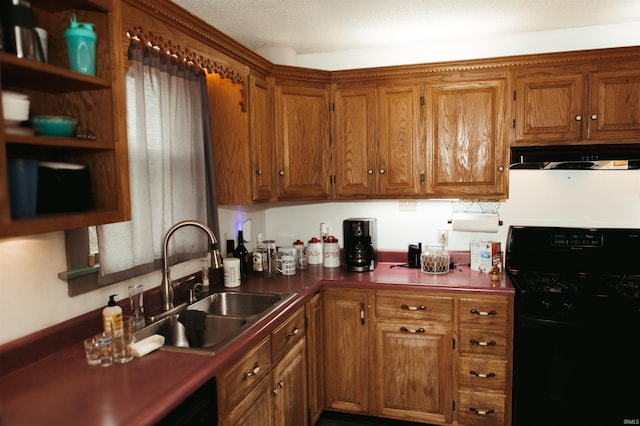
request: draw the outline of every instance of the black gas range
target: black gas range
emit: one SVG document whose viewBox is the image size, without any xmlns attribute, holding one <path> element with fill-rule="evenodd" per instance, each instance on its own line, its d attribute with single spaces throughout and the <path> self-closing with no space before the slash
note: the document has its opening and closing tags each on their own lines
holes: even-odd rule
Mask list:
<svg viewBox="0 0 640 426">
<path fill-rule="evenodd" d="M 513 226 L 509 229 L 505 257 L 506 271 L 516 290 L 514 356 L 514 425 L 588 424 L 633 424 L 640 419 L 640 374 L 637 367 L 640 357 L 638 339 L 640 335 L 640 229 L 533 227 Z"/>
</svg>

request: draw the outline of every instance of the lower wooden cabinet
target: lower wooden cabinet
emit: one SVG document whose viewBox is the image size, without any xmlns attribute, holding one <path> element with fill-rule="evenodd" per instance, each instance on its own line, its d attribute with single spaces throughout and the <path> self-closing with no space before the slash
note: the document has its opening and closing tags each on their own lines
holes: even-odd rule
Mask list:
<svg viewBox="0 0 640 426">
<path fill-rule="evenodd" d="M 249 351 L 218 377 L 218 417 L 220 425 L 229 426 L 244 425 L 267 426 L 308 426 L 305 322 L 304 309 L 300 309 L 285 321 L 257 345 Z"/>
<path fill-rule="evenodd" d="M 306 304 L 307 373 L 307 385 L 309 416 L 310 424 L 315 424 L 318 420 L 324 409 L 324 397 L 325 381 L 324 376 L 323 329 L 324 325 L 323 320 L 323 301 L 322 294 L 318 293 L 310 300 Z"/>
</svg>

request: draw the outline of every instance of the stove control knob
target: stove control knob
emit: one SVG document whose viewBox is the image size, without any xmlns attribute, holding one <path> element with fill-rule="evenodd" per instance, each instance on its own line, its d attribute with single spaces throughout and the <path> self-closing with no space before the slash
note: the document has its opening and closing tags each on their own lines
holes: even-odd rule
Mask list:
<svg viewBox="0 0 640 426">
<path fill-rule="evenodd" d="M 547 300 L 543 300 L 541 303 L 542 307 L 547 310 L 550 310 L 552 308 L 552 304 L 551 302 Z"/>
<path fill-rule="evenodd" d="M 564 312 L 569 312 L 573 310 L 574 308 L 574 304 L 571 302 L 566 301 L 566 302 L 563 303 L 562 306 Z"/>
</svg>

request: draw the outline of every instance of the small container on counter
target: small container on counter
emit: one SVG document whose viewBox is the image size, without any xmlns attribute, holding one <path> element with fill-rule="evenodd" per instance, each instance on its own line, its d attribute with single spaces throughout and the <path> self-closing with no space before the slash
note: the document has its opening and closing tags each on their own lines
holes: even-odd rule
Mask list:
<svg viewBox="0 0 640 426">
<path fill-rule="evenodd" d="M 324 242 L 323 251 L 323 266 L 329 268 L 340 267 L 340 252 L 339 246 L 338 239 L 333 236 L 328 236 Z"/>
<path fill-rule="evenodd" d="M 430 274 L 445 274 L 449 272 L 450 262 L 450 258 L 449 253 L 445 250 L 443 245 L 430 245 L 432 246 L 427 246 L 421 257 L 422 272 Z"/>
<path fill-rule="evenodd" d="M 315 237 L 314 237 L 309 240 L 307 248 L 307 256 L 308 264 L 310 265 L 323 264 L 323 249 L 321 240 Z"/>
<path fill-rule="evenodd" d="M 300 240 L 296 240 L 293 245 L 296 250 L 296 269 L 307 269 L 308 263 L 306 249 L 304 242 Z"/>
</svg>

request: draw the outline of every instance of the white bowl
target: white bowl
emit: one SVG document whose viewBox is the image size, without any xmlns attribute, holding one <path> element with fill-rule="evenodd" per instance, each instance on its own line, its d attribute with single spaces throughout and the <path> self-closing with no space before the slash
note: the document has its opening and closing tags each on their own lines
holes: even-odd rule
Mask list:
<svg viewBox="0 0 640 426">
<path fill-rule="evenodd" d="M 5 123 L 10 124 L 18 124 L 19 122 L 28 120 L 29 116 L 29 111 L 30 101 L 28 96 L 20 93 L 9 91 L 2 91 L 2 104 Z"/>
</svg>

